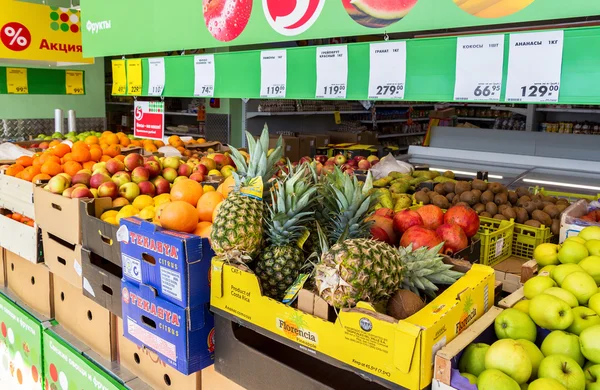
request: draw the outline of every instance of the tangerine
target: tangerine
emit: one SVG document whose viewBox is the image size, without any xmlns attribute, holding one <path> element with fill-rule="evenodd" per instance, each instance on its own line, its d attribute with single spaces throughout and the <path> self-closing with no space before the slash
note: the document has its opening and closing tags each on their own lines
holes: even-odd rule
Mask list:
<svg viewBox="0 0 600 390">
<path fill-rule="evenodd" d="M 54 155 L 62 158 L 63 157 L 67 154 L 71 152 L 71 149 L 68 144 L 61 143 L 57 145 L 51 150 Z"/>
<path fill-rule="evenodd" d="M 203 194 L 200 198 L 197 204 L 197 208 L 200 221 L 209 222 L 213 222 L 213 215 L 214 211 L 219 204 L 225 199 L 221 193 L 214 191 Z"/>
<path fill-rule="evenodd" d="M 29 156 L 22 156 L 18 158 L 17 157 L 16 163 L 24 167 L 30 167 L 33 163 L 33 158 Z"/>
<path fill-rule="evenodd" d="M 82 165 L 75 161 L 67 161 L 63 166 L 63 171 L 72 177 L 76 175 L 79 170 L 83 169 Z"/>
<path fill-rule="evenodd" d="M 183 179 L 173 185 L 170 192 L 172 202 L 173 201 L 184 201 L 195 207 L 197 206 L 199 200 L 203 194 L 203 190 L 201 184 L 193 180 Z M 196 210 L 196 216 L 198 213 Z"/>
<path fill-rule="evenodd" d="M 50 161 L 58 163 L 60 163 L 60 158 L 56 156 L 49 153 L 44 153 L 40 156 L 39 160 L 40 164 L 38 165 L 42 165 Z"/>
<path fill-rule="evenodd" d="M 90 158 L 91 160 L 96 162 L 100 161 L 101 158 L 103 154 L 103 150 L 98 147 L 94 147 L 96 148 L 90 148 Z"/>
<path fill-rule="evenodd" d="M 91 153 L 87 147 L 86 145 L 86 147 L 82 147 L 74 148 L 72 152 L 72 156 L 74 161 L 81 163 L 83 163 L 87 162 L 91 160 Z"/>
<path fill-rule="evenodd" d="M 51 176 L 47 174 L 41 173 L 39 173 L 32 178 L 32 183 L 37 183 L 40 181 L 46 181 L 51 179 Z"/>
<path fill-rule="evenodd" d="M 99 141 L 98 137 L 94 136 L 87 136 L 84 141 L 86 145 L 98 144 L 99 142 Z"/>
<path fill-rule="evenodd" d="M 62 142 L 58 140 L 52 140 L 48 145 L 49 148 L 51 148 L 60 144 Z"/>
<path fill-rule="evenodd" d="M 61 165 L 53 161 L 48 161 L 42 165 L 41 169 L 41 173 L 43 173 L 47 174 L 51 176 L 55 176 L 63 172 L 63 169 Z"/>
<path fill-rule="evenodd" d="M 115 157 L 120 154 L 121 150 L 121 147 L 117 144 L 111 144 L 113 145 L 109 145 L 104 151 L 104 154 L 109 156 L 111 157 Z"/>
<path fill-rule="evenodd" d="M 9 176 L 15 176 L 24 170 L 24 168 L 22 165 L 18 164 L 12 164 L 7 168 L 6 173 Z"/>
<path fill-rule="evenodd" d="M 197 225 L 197 227 L 193 233 L 194 234 L 201 237 L 206 238 L 210 238 L 210 236 L 212 228 L 212 223 L 203 221 Z"/>
<path fill-rule="evenodd" d="M 87 169 L 92 170 L 92 169 L 96 162 L 92 160 L 93 161 L 88 161 L 82 164 L 83 168 L 83 169 Z"/>
</svg>

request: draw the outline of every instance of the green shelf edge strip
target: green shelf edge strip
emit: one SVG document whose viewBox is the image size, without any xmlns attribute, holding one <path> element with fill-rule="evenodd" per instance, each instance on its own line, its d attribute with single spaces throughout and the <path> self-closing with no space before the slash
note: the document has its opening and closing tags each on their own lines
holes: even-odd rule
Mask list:
<svg viewBox="0 0 600 390">
<path fill-rule="evenodd" d="M 66 90 L 66 72 L 72 69 L 53 69 L 27 68 L 28 89 L 29 93 L 24 95 L 67 95 Z M 0 67 L 0 94 L 8 94 L 7 86 L 6 69 L 9 67 Z M 83 74 L 83 85 L 84 91 L 83 95 L 87 94 L 85 82 L 85 71 L 81 71 Z M 16 66 L 12 68 L 24 68 Z M 83 96 L 81 95 L 69 95 L 72 96 Z"/>
<path fill-rule="evenodd" d="M 453 101 L 454 93 L 457 37 L 446 37 L 407 40 L 407 69 L 405 101 Z M 559 104 L 600 104 L 600 27 L 565 29 L 560 98 Z M 215 53 L 215 98 L 260 98 L 260 51 Z M 287 99 L 315 99 L 316 79 L 316 47 L 287 48 Z M 369 43 L 348 44 L 348 80 L 346 100 L 368 100 L 368 90 L 370 59 Z M 165 57 L 165 97 L 194 97 L 194 55 Z M 502 93 L 500 103 L 504 102 L 508 62 L 509 36 L 508 32 L 505 36 L 505 51 Z M 142 96 L 148 96 L 148 58 L 142 60 L 143 88 Z M 543 66 L 543 59 L 532 66 Z"/>
</svg>

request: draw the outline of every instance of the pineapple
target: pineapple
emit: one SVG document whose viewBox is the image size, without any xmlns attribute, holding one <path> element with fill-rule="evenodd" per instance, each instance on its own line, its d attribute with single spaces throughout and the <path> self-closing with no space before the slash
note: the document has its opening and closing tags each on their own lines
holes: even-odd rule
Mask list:
<svg viewBox="0 0 600 390">
<path fill-rule="evenodd" d="M 313 213 L 310 209 L 314 200 L 314 195 L 317 189 L 310 181 L 308 165 L 302 164 L 295 171 L 291 171 L 284 181 L 278 181 L 272 193 L 272 205 L 269 205 L 269 217 L 266 222 L 267 238 L 268 245 L 259 255 L 257 267 L 255 271 L 261 282 L 263 294 L 281 301 L 286 291 L 293 283 L 298 276 L 305 260 L 304 252 L 298 242 L 307 232 L 307 225 L 311 222 Z"/>
<path fill-rule="evenodd" d="M 235 188 L 221 205 L 212 227 L 211 238 L 211 245 L 217 255 L 226 257 L 237 256 L 245 263 L 249 262 L 259 254 L 263 244 L 263 226 L 264 204 L 261 198 L 255 198 L 241 192 L 242 188 L 253 184 L 255 179 L 261 178 L 266 189 L 270 185 L 269 181 L 276 171 L 276 164 L 283 155 L 282 139 L 280 138 L 274 151 L 267 157 L 269 141 L 268 129 L 266 124 L 259 140 L 255 141 L 250 133 L 246 133 L 247 140 L 250 153 L 250 160 L 247 165 L 243 155 L 236 148 L 231 147 L 232 152 L 231 156 L 237 167 L 237 173 L 234 173 L 235 181 Z"/>
</svg>

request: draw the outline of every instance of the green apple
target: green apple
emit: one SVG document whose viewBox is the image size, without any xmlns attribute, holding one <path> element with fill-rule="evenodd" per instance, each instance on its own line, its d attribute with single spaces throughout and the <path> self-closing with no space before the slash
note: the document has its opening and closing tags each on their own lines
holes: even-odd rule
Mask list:
<svg viewBox="0 0 600 390">
<path fill-rule="evenodd" d="M 568 237 L 563 243 L 563 244 L 567 242 L 575 242 L 583 244 L 587 241 L 582 238 L 577 236 L 571 236 L 573 237 Z"/>
<path fill-rule="evenodd" d="M 585 329 L 595 325 L 600 325 L 600 316 L 593 310 L 587 307 L 579 306 L 580 307 L 573 308 L 572 311 L 574 318 L 573 322 L 569 328 L 567 328 L 567 331 L 576 335 L 580 335 L 581 332 Z"/>
<path fill-rule="evenodd" d="M 543 267 L 549 265 L 555 265 L 560 264 L 558 257 L 560 246 L 555 244 L 549 243 L 544 243 L 537 246 L 534 251 L 533 257 L 536 261 L 539 266 Z"/>
<path fill-rule="evenodd" d="M 471 374 L 467 373 L 460 373 L 461 375 L 469 381 L 469 383 L 477 385 L 477 377 Z"/>
<path fill-rule="evenodd" d="M 567 390 L 561 383 L 554 379 L 550 378 L 539 378 L 529 384 L 528 390 Z"/>
<path fill-rule="evenodd" d="M 600 390 L 600 380 L 599 382 L 600 374 L 600 365 L 593 365 L 587 368 L 584 368 L 584 373 L 586 380 L 586 390 Z"/>
<path fill-rule="evenodd" d="M 552 355 L 544 358 L 540 364 L 538 374 L 540 378 L 551 378 L 556 380 L 564 386 L 568 390 L 585 390 L 585 377 L 583 370 L 577 362 L 571 358 L 563 355 Z"/>
<path fill-rule="evenodd" d="M 581 260 L 578 264 L 581 268 L 591 276 L 592 276 L 596 283 L 596 284 L 600 284 L 600 256 L 595 255 L 591 255 Z"/>
<path fill-rule="evenodd" d="M 573 322 L 573 316 L 571 307 L 564 301 L 554 296 L 544 294 L 540 294 L 531 300 L 529 308 L 529 314 L 532 319 L 538 326 L 551 330 L 563 330 L 568 328 Z"/>
<path fill-rule="evenodd" d="M 588 362 L 587 360 L 583 367 L 584 373 L 586 369 L 594 365 L 595 365 L 595 363 L 588 360 Z"/>
<path fill-rule="evenodd" d="M 537 379 L 538 373 L 539 365 L 544 358 L 544 354 L 540 350 L 534 343 L 528 340 L 520 339 L 516 341 L 526 350 L 526 351 L 532 364 L 532 372 L 531 376 L 529 380 Z"/>
<path fill-rule="evenodd" d="M 521 311 L 513 308 L 510 308 L 503 311 L 496 317 L 494 325 L 495 332 L 498 339 L 523 339 L 535 342 L 537 334 L 536 326 L 529 316 Z"/>
<path fill-rule="evenodd" d="M 529 386 L 529 384 L 525 383 L 524 383 L 520 385 L 520 389 L 523 390 L 528 390 Z"/>
<path fill-rule="evenodd" d="M 579 271 L 583 271 L 583 269 L 576 264 L 561 264 L 552 270 L 550 277 L 560 286 L 565 277 L 571 273 Z"/>
<path fill-rule="evenodd" d="M 563 300 L 564 301 L 569 304 L 570 307 L 575 307 L 579 305 L 577 298 L 570 292 L 562 288 L 558 287 L 552 287 L 544 291 L 544 294 L 552 295 Z"/>
<path fill-rule="evenodd" d="M 596 325 L 586 329 L 582 331 L 579 337 L 580 339 L 580 348 L 583 355 L 589 360 L 597 364 L 600 364 L 600 325 Z"/>
<path fill-rule="evenodd" d="M 477 386 L 478 390 L 520 390 L 519 384 L 513 379 L 509 376 L 505 374 L 501 371 L 497 369 L 487 369 L 479 376 L 477 382 Z"/>
<path fill-rule="evenodd" d="M 588 302 L 588 307 L 598 314 L 600 314 L 600 292 L 598 292 L 592 296 Z"/>
<path fill-rule="evenodd" d="M 545 356 L 560 354 L 568 357 L 576 361 L 582 367 L 585 361 L 583 354 L 580 352 L 579 336 L 560 330 L 554 330 L 543 341 L 540 349 Z"/>
<path fill-rule="evenodd" d="M 529 310 L 530 300 L 526 299 L 522 299 L 522 300 L 517 302 L 513 307 L 513 309 L 516 309 L 521 311 L 526 314 L 529 314 Z"/>
<path fill-rule="evenodd" d="M 585 245 L 591 255 L 598 256 L 600 256 L 600 239 L 594 239 L 585 242 Z"/>
<path fill-rule="evenodd" d="M 586 247 L 582 244 L 577 242 L 572 241 L 563 243 L 558 253 L 558 257 L 561 263 L 565 264 L 570 263 L 574 263 L 576 264 L 584 258 L 590 255 Z"/>
<path fill-rule="evenodd" d="M 551 271 L 555 268 L 556 268 L 557 265 L 548 265 L 543 267 L 538 271 L 538 275 L 543 276 L 550 276 Z"/>
<path fill-rule="evenodd" d="M 497 369 L 508 375 L 519 384 L 524 383 L 531 377 L 532 371 L 532 363 L 527 352 L 523 346 L 515 340 L 507 339 L 503 339 L 497 341 L 490 346 L 485 357 L 485 365 L 486 369 Z M 479 377 L 480 380 L 485 371 Z"/>
<path fill-rule="evenodd" d="M 587 241 L 592 240 L 600 240 L 600 227 L 598 226 L 589 226 L 580 231 L 578 237 L 579 237 Z"/>
<path fill-rule="evenodd" d="M 577 299 L 580 305 L 586 305 L 591 297 L 592 296 L 597 293 L 598 288 L 593 278 L 585 272 L 575 272 L 568 275 L 563 281 L 561 285 L 562 288 L 572 293 Z"/>
<path fill-rule="evenodd" d="M 485 356 L 489 348 L 489 345 L 484 343 L 473 343 L 468 346 L 463 353 L 459 361 L 459 365 L 458 365 L 460 373 L 467 373 L 471 374 L 475 376 L 479 376 L 485 369 Z"/>
<path fill-rule="evenodd" d="M 545 276 L 536 276 L 525 282 L 524 287 L 524 294 L 527 299 L 531 299 L 537 295 L 541 294 L 545 289 L 556 286 L 555 282 L 552 278 Z"/>
</svg>

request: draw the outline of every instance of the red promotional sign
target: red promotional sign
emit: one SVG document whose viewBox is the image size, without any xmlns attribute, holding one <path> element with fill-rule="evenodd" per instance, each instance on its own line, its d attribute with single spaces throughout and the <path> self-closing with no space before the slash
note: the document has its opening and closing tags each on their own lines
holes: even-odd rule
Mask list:
<svg viewBox="0 0 600 390">
<path fill-rule="evenodd" d="M 134 112 L 134 137 L 158 140 L 162 140 L 164 136 L 164 102 L 136 102 Z"/>
</svg>

